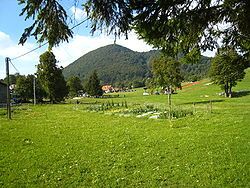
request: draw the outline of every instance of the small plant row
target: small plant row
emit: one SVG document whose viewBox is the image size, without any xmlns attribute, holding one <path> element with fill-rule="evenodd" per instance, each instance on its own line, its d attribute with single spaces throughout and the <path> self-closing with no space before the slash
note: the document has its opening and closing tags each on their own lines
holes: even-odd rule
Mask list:
<svg viewBox="0 0 250 188">
<path fill-rule="evenodd" d="M 136 115 L 140 115 L 136 117 L 141 117 L 148 116 L 153 117 L 159 119 L 180 118 L 188 116 L 194 114 L 192 110 L 188 109 L 184 109 L 177 107 L 179 108 L 174 108 L 170 110 L 171 109 L 163 109 L 157 108 L 152 105 L 146 105 L 143 107 L 140 106 L 140 107 L 132 109 L 129 111 L 127 112 L 130 112 Z"/>
<path fill-rule="evenodd" d="M 159 119 L 166 119 L 173 118 L 175 119 L 185 117 L 194 114 L 193 110 L 179 108 L 167 109 L 161 109 L 149 104 L 143 106 L 133 107 L 128 108 L 128 105 L 126 101 L 124 101 L 120 103 L 118 102 L 116 103 L 112 101 L 107 101 L 107 102 L 100 104 L 92 105 L 87 107 L 88 112 L 89 111 L 100 112 L 112 112 L 112 114 L 123 115 L 121 114 L 128 115 L 134 115 L 137 117 L 145 117 Z"/>
<path fill-rule="evenodd" d="M 165 111 L 160 113 L 160 117 L 161 119 L 176 118 L 176 119 L 185 117 L 187 116 L 194 115 L 193 111 L 188 109 L 184 109 L 176 108 L 178 109 L 174 109 L 170 111 L 171 110 L 165 110 Z"/>
<path fill-rule="evenodd" d="M 110 101 L 108 101 L 104 103 L 95 105 L 91 105 L 87 107 L 87 110 L 92 111 L 100 112 L 101 111 L 105 111 L 113 109 L 122 108 L 128 108 L 128 106 L 127 101 L 122 101 L 120 104 L 119 102 L 115 103 L 112 99 L 111 103 Z"/>
</svg>

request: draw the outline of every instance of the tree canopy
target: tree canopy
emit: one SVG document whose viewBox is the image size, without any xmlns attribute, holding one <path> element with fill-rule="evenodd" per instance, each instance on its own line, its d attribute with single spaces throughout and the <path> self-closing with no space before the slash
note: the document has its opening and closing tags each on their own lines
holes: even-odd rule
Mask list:
<svg viewBox="0 0 250 188">
<path fill-rule="evenodd" d="M 17 78 L 21 75 L 18 73 L 14 73 L 16 74 L 10 74 L 9 77 L 9 84 L 16 84 Z M 3 81 L 5 82 L 3 83 L 7 83 L 7 77 L 5 77 Z"/>
<path fill-rule="evenodd" d="M 211 50 L 218 47 L 218 38 L 222 39 L 223 46 L 232 46 L 236 49 L 240 49 L 245 53 L 249 53 L 250 45 L 250 0 L 244 0 L 172 0 L 136 0 L 138 1 L 130 0 L 104 1 L 100 0 L 87 0 L 83 5 L 91 24 L 91 29 L 92 33 L 98 30 L 105 30 L 108 34 L 112 33 L 116 36 L 120 36 L 124 34 L 127 37 L 129 31 L 135 29 L 139 36 L 144 39 L 147 43 L 159 48 L 173 56 L 180 52 L 196 54 L 200 51 Z M 30 35 L 34 36 L 40 42 L 47 40 L 51 47 L 57 45 L 61 42 L 66 41 L 72 36 L 72 32 L 66 23 L 67 17 L 66 12 L 57 0 L 41 0 L 37 1 L 29 0 L 19 0 L 20 4 L 25 5 L 20 15 L 26 15 L 25 19 L 34 18 L 34 23 L 26 29 L 20 40 L 21 45 L 25 42 Z"/>
<path fill-rule="evenodd" d="M 28 77 L 21 75 L 19 75 L 16 80 L 16 84 L 15 93 L 19 95 L 21 100 L 24 102 L 28 101 L 28 100 L 33 98 L 33 79 L 31 75 L 26 76 Z"/>
<path fill-rule="evenodd" d="M 20 44 L 24 44 L 29 36 L 34 36 L 37 42 L 41 43 L 48 40 L 49 45 L 49 49 L 63 41 L 68 41 L 69 38 L 73 36 L 72 33 L 67 24 L 67 13 L 57 0 L 40 0 L 36 1 L 32 0 L 18 0 L 20 4 L 24 6 L 20 15 L 25 15 L 25 20 L 30 19 L 30 18 L 34 20 L 33 24 L 29 27 L 25 29 L 19 41 Z"/>
<path fill-rule="evenodd" d="M 234 50 L 229 48 L 225 48 L 219 50 L 215 57 L 212 61 L 210 71 L 210 76 L 212 80 L 215 83 L 219 85 L 224 89 L 226 98 L 227 97 L 231 97 L 232 95 L 232 87 L 236 85 L 237 81 L 241 81 L 244 78 L 245 74 L 244 70 L 248 67 L 249 61 L 241 55 L 240 55 Z"/>
<path fill-rule="evenodd" d="M 81 79 L 80 81 L 79 77 L 73 76 L 71 77 L 67 80 L 67 84 L 69 91 L 69 95 L 70 97 L 74 97 L 78 95 L 78 91 L 82 89 L 83 88 L 81 83 Z"/>
<path fill-rule="evenodd" d="M 68 90 L 66 84 L 66 82 L 62 74 L 62 69 L 56 66 L 57 61 L 53 53 L 49 51 L 47 51 L 40 56 L 40 62 L 37 67 L 37 75 L 38 79 L 51 102 L 53 103 L 62 101 L 67 94 L 68 94 Z"/>
<path fill-rule="evenodd" d="M 16 96 L 18 98 L 22 100 L 22 102 L 27 102 L 32 99 L 33 101 L 34 95 L 34 82 L 35 76 L 33 75 L 28 75 L 26 76 L 22 75 L 18 75 L 16 78 L 16 86 L 14 89 L 14 93 Z M 42 100 L 45 95 L 44 91 L 42 88 L 41 84 L 36 80 L 35 86 L 35 90 L 36 98 L 38 101 L 42 101 Z"/>
<path fill-rule="evenodd" d="M 155 83 L 164 88 L 172 89 L 169 87 L 177 87 L 181 88 L 181 83 L 183 80 L 183 76 L 181 75 L 180 66 L 180 62 L 179 62 L 172 58 L 171 57 L 161 56 L 162 57 L 155 58 L 151 63 L 153 76 Z"/>
<path fill-rule="evenodd" d="M 90 96 L 101 96 L 103 93 L 100 83 L 100 80 L 99 79 L 96 71 L 94 71 L 90 76 L 88 80 L 87 81 L 86 86 L 85 84 L 85 89 Z"/>
<path fill-rule="evenodd" d="M 180 66 L 180 62 L 171 57 L 168 57 L 164 55 L 161 56 L 156 58 L 152 60 L 151 64 L 152 68 L 153 77 L 154 83 L 159 84 L 157 85 L 161 87 L 164 89 L 168 92 L 168 103 L 170 107 L 171 105 L 171 95 L 173 91 L 173 87 L 176 87 L 181 88 L 181 83 L 183 80 L 183 76 L 181 75 Z"/>
</svg>

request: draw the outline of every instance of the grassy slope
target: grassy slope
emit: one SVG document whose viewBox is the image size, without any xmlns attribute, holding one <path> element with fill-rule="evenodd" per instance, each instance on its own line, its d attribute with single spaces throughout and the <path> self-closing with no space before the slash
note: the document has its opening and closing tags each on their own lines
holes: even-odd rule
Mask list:
<svg viewBox="0 0 250 188">
<path fill-rule="evenodd" d="M 211 100 L 218 101 L 213 103 L 213 113 L 205 113 L 206 104 L 202 103 L 196 106 L 199 110 L 196 115 L 170 122 L 166 120 L 152 120 L 129 117 L 122 117 L 86 112 L 73 105 L 62 105 L 24 106 L 15 112 L 12 121 L 7 121 L 4 116 L 0 114 L 0 186 L 4 187 L 29 186 L 37 187 L 52 186 L 68 187 L 87 186 L 98 187 L 102 186 L 117 187 L 144 187 L 177 186 L 181 187 L 192 186 L 221 187 L 250 187 L 249 160 L 250 150 L 249 146 L 250 134 L 250 94 L 238 98 L 226 99 L 217 95 L 220 90 L 214 85 L 206 86 L 202 83 L 182 90 L 173 97 L 175 105 L 190 105 L 194 102 L 202 102 Z M 151 103 L 163 106 L 166 96 L 142 96 L 140 89 L 136 93 L 125 93 L 126 97 L 114 100 L 126 100 L 130 103 Z M 250 69 L 244 82 L 239 83 L 235 90 L 250 90 Z"/>
</svg>

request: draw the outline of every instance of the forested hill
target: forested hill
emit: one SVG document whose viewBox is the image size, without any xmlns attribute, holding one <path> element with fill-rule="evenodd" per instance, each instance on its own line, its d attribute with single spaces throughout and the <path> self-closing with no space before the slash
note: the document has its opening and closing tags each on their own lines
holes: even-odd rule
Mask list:
<svg viewBox="0 0 250 188">
<path fill-rule="evenodd" d="M 95 70 L 97 71 L 98 75 L 101 80 L 102 84 L 109 84 L 130 83 L 136 81 L 142 81 L 149 75 L 149 71 L 148 63 L 153 56 L 160 52 L 154 50 L 147 52 L 136 52 L 122 46 L 114 44 L 99 48 L 84 55 L 75 61 L 71 64 L 64 68 L 63 73 L 66 79 L 72 76 L 77 76 L 84 80 Z M 186 79 L 187 78 L 195 77 L 199 78 L 204 76 L 208 68 L 210 63 L 208 58 L 203 57 L 201 63 L 197 65 L 185 65 L 181 68 L 184 70 Z"/>
<path fill-rule="evenodd" d="M 141 52 L 136 52 L 122 46 L 113 44 L 99 48 L 84 55 L 63 69 L 63 73 L 66 79 L 72 75 L 78 76 L 82 79 L 87 77 L 96 69 L 99 77 L 103 83 L 108 83 L 127 82 L 133 80 L 137 80 L 137 79 L 141 80 L 146 77 L 148 71 L 148 67 L 147 63 L 150 57 L 156 53 L 156 51 L 145 52 L 139 53 Z"/>
</svg>

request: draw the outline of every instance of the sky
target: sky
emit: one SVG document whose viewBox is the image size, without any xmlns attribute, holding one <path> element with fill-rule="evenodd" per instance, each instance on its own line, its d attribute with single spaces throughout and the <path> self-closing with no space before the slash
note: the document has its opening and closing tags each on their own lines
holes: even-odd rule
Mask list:
<svg viewBox="0 0 250 188">
<path fill-rule="evenodd" d="M 33 38 L 29 38 L 27 42 L 23 46 L 18 44 L 20 38 L 25 28 L 29 26 L 32 22 L 32 20 L 25 20 L 25 16 L 19 16 L 23 7 L 18 4 L 17 0 L 1 0 L 0 13 L 0 80 L 6 77 L 6 67 L 5 58 L 8 57 L 12 59 L 10 66 L 10 74 L 18 73 L 23 75 L 34 74 L 36 71 L 36 66 L 39 62 L 39 56 L 47 50 L 47 46 L 42 47 L 37 50 L 22 57 L 14 60 L 14 58 L 27 52 L 39 46 Z M 57 47 L 52 49 L 58 61 L 58 66 L 65 67 L 83 55 L 91 51 L 103 46 L 114 43 L 114 36 L 108 36 L 104 34 L 97 33 L 92 36 L 90 32 L 89 22 L 86 22 L 73 30 L 74 34 L 73 38 L 67 43 L 62 43 Z M 71 0 L 60 1 L 71 19 L 70 28 L 86 18 L 86 14 L 82 9 L 80 3 L 76 4 Z M 139 40 L 137 36 L 134 32 L 131 32 L 127 41 L 124 36 L 116 40 L 116 44 L 121 45 L 135 51 L 139 51 L 139 52 L 152 50 L 153 48 L 145 43 L 143 40 Z M 212 52 L 207 52 L 203 55 L 214 56 Z"/>
</svg>

